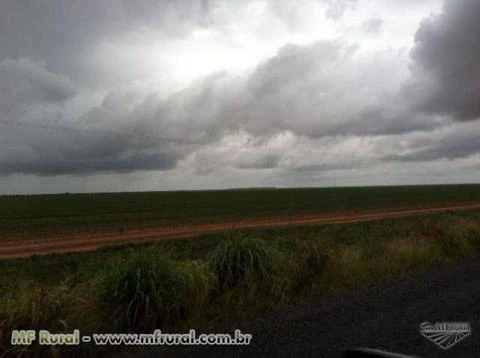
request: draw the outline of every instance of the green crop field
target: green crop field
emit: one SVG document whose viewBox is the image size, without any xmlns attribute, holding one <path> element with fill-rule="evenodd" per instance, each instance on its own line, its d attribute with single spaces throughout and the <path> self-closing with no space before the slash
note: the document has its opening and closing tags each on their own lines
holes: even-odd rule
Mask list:
<svg viewBox="0 0 480 358">
<path fill-rule="evenodd" d="M 353 188 L 260 189 L 200 191 L 77 194 L 18 196 L 0 196 L 0 238 L 5 239 L 24 234 L 61 233 L 73 233 L 81 231 L 118 230 L 133 228 L 229 220 L 252 217 L 284 216 L 307 213 L 389 208 L 397 206 L 411 206 L 415 207 L 475 201 L 480 201 L 480 185 L 444 185 L 438 186 L 357 187 Z"/>
</svg>

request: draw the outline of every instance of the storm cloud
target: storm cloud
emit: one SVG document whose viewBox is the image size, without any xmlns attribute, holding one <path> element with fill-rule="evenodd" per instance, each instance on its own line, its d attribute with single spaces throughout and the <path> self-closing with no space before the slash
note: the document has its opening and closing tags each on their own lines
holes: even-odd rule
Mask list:
<svg viewBox="0 0 480 358">
<path fill-rule="evenodd" d="M 418 97 L 417 108 L 428 113 L 436 113 L 450 115 L 457 120 L 475 120 L 480 118 L 480 67 L 479 63 L 480 55 L 480 23 L 478 19 L 480 12 L 480 2 L 463 0 L 457 1 L 445 1 L 442 14 L 437 16 L 433 16 L 423 21 L 415 36 L 415 46 L 412 52 L 412 58 L 414 62 L 412 70 L 416 77 L 407 88 L 412 96 Z"/>
<path fill-rule="evenodd" d="M 71 98 L 77 93 L 74 84 L 66 77 L 62 75 L 49 72 L 42 63 L 34 62 L 26 58 L 23 58 L 18 60 L 4 59 L 0 61 L 0 112 L 1 120 L 6 121 L 11 120 L 28 112 L 42 110 L 59 105 Z"/>
<path fill-rule="evenodd" d="M 458 167 L 458 178 L 470 178 L 480 166 L 478 134 L 480 114 L 480 31 L 478 2 L 465 0 L 429 0 L 406 2 L 399 17 L 399 2 L 374 0 L 226 1 L 222 0 L 108 1 L 5 1 L 0 6 L 0 183 L 6 192 L 40 192 L 86 190 L 104 190 L 109 187 L 139 190 L 244 186 L 330 185 L 342 179 L 346 185 L 377 184 L 380 177 L 394 184 L 406 183 L 428 175 L 427 167 L 439 177 Z M 55 188 L 40 178 L 55 178 Z"/>
</svg>

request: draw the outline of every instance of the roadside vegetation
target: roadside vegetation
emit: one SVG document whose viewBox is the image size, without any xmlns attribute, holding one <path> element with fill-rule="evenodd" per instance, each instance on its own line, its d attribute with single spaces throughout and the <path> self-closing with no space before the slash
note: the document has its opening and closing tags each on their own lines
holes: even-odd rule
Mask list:
<svg viewBox="0 0 480 358">
<path fill-rule="evenodd" d="M 334 294 L 339 291 L 385 283 L 419 273 L 432 266 L 457 260 L 467 256 L 480 254 L 480 212 L 466 212 L 342 225 L 328 225 L 313 227 L 274 228 L 205 236 L 200 238 L 105 248 L 92 253 L 56 255 L 0 261 L 0 352 L 22 354 L 22 348 L 9 346 L 11 329 L 48 329 L 55 333 L 68 332 L 78 329 L 85 334 L 108 332 L 150 332 L 157 328 L 172 332 L 187 331 L 192 328 L 207 330 L 229 322 L 237 322 L 256 313 L 284 305 L 299 303 L 316 295 Z M 25 354 L 35 351 L 53 356 L 101 354 L 100 348 L 83 345 L 72 351 L 33 346 Z"/>
</svg>

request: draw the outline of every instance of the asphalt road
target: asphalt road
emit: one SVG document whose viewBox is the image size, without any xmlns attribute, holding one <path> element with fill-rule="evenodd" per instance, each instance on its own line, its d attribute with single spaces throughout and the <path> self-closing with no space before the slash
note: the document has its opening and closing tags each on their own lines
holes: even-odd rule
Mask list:
<svg viewBox="0 0 480 358">
<path fill-rule="evenodd" d="M 436 268 L 427 273 L 403 280 L 387 286 L 356 290 L 332 296 L 317 298 L 308 303 L 265 314 L 238 326 L 243 332 L 253 334 L 252 345 L 244 347 L 177 347 L 144 349 L 136 352 L 132 356 L 147 358 L 160 357 L 226 357 L 339 357 L 345 349 L 353 347 L 369 347 L 421 357 L 480 357 L 480 258 L 467 258 L 457 263 Z M 446 351 L 438 347 L 419 333 L 419 324 L 426 321 L 431 323 L 449 321 L 471 322 L 472 334 Z"/>
</svg>

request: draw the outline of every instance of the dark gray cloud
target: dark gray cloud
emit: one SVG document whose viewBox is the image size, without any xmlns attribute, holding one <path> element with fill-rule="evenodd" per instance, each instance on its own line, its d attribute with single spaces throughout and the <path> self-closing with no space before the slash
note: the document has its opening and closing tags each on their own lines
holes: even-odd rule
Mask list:
<svg viewBox="0 0 480 358">
<path fill-rule="evenodd" d="M 416 131 L 429 131 L 449 122 L 448 120 L 433 121 L 431 117 L 410 110 L 409 103 L 405 101 L 399 96 L 395 98 L 388 96 L 383 103 L 359 110 L 358 114 L 355 120 L 345 123 L 341 123 L 328 129 L 324 134 L 333 136 L 338 135 L 372 136 L 387 135 L 396 135 L 408 133 Z"/>
<path fill-rule="evenodd" d="M 351 161 L 343 161 L 345 162 L 329 163 L 314 164 L 302 165 L 294 165 L 283 169 L 292 172 L 304 172 L 316 173 L 327 172 L 335 170 L 347 170 L 353 167 L 359 167 L 364 166 L 360 162 L 352 163 Z"/>
<path fill-rule="evenodd" d="M 160 142 L 154 143 L 152 138 L 137 137 L 134 133 L 128 136 L 128 132 L 116 135 L 98 135 L 91 131 L 87 134 L 71 133 L 38 130 L 34 127 L 26 126 L 23 130 L 9 131 L 9 133 L 15 135 L 17 143 L 13 145 L 1 135 L 2 140 L 0 162 L 0 176 L 15 173 L 42 175 L 56 175 L 60 174 L 85 175 L 101 172 L 122 173 L 144 170 L 167 170 L 175 168 L 178 162 L 185 154 L 185 149 Z"/>
<path fill-rule="evenodd" d="M 43 175 L 66 174 L 91 174 L 97 172 L 114 172 L 119 173 L 146 170 L 167 170 L 175 168 L 179 160 L 206 144 L 210 144 L 221 139 L 229 130 L 235 130 L 234 125 L 226 120 L 230 102 L 234 103 L 237 94 L 231 78 L 222 73 L 216 73 L 192 84 L 189 88 L 174 94 L 165 99 L 151 93 L 145 97 L 133 91 L 114 90 L 106 96 L 100 105 L 94 107 L 78 118 L 71 119 L 62 117 L 52 119 L 51 112 L 35 110 L 33 115 L 28 109 L 28 103 L 40 102 L 43 107 L 47 99 L 61 103 L 69 99 L 73 93 L 68 80 L 40 68 L 36 71 L 20 71 L 14 82 L 18 82 L 19 90 L 10 83 L 6 87 L 12 95 L 4 99 L 5 104 L 0 109 L 5 113 L 9 110 L 9 119 L 0 122 L 3 130 L 0 134 L 0 174 L 24 173 Z M 24 81 L 35 84 L 39 87 L 28 85 L 25 93 L 21 91 Z M 20 63 L 32 65 L 28 60 Z"/>
<path fill-rule="evenodd" d="M 61 175 L 65 174 L 72 175 L 87 175 L 102 172 L 128 173 L 133 171 L 146 170 L 166 170 L 173 169 L 176 165 L 177 159 L 174 155 L 170 155 L 166 153 L 158 153 L 154 154 L 135 154 L 130 156 L 109 158 L 96 155 L 95 158 L 84 158 L 68 157 L 61 155 L 54 157 L 48 156 L 40 156 L 31 158 L 30 160 L 20 161 L 16 158 L 10 161 L 0 160 L 0 174 L 9 174 L 14 173 L 31 174 L 43 176 Z"/>
<path fill-rule="evenodd" d="M 418 162 L 423 162 L 439 160 L 452 160 L 462 158 L 468 158 L 472 156 L 480 154 L 480 138 L 477 134 L 480 129 L 480 124 L 476 122 L 470 123 L 452 125 L 418 137 L 407 139 L 404 148 L 399 148 L 395 154 L 389 154 L 382 159 L 386 160 L 393 161 Z"/>
<path fill-rule="evenodd" d="M 49 72 L 42 63 L 34 62 L 26 58 L 17 60 L 6 59 L 0 60 L 0 116 L 2 116 L 2 120 L 10 120 L 8 117 L 22 108 L 26 109 L 36 105 L 40 105 L 59 104 L 71 98 L 77 93 L 74 85 L 70 79 L 62 75 Z"/>
<path fill-rule="evenodd" d="M 307 82 L 309 76 L 324 65 L 338 60 L 344 47 L 341 43 L 334 41 L 321 41 L 305 47 L 289 44 L 280 48 L 275 56 L 259 65 L 254 73 L 249 79 L 249 87 L 255 96 L 261 98 L 273 93 L 281 92 L 285 88 Z"/>
<path fill-rule="evenodd" d="M 472 120 L 480 118 L 480 24 L 478 20 L 480 16 L 480 2 L 468 0 L 447 0 L 444 4 L 443 11 L 441 15 L 431 17 L 423 21 L 415 36 L 415 46 L 412 52 L 413 65 L 412 70 L 414 78 L 405 90 L 412 99 L 418 109 L 430 113 L 437 113 L 450 115 L 459 120 Z"/>
<path fill-rule="evenodd" d="M 234 165 L 235 168 L 242 169 L 269 169 L 277 167 L 280 162 L 281 155 L 271 153 L 273 154 L 259 155 L 241 156 Z"/>
<path fill-rule="evenodd" d="M 144 107 L 140 110 L 136 109 L 137 98 L 123 91 L 110 93 L 99 106 L 93 108 L 78 119 L 69 119 L 61 117 L 55 120 L 51 119 L 51 112 L 41 112 L 41 116 L 36 118 L 22 107 L 22 100 L 28 103 L 35 100 L 39 96 L 38 91 L 29 91 L 16 105 L 15 116 L 8 120 L 1 121 L 0 144 L 0 174 L 5 175 L 16 173 L 43 175 L 70 174 L 76 175 L 80 174 L 84 175 L 100 172 L 111 172 L 122 173 L 143 170 L 168 170 L 174 168 L 179 160 L 192 150 L 192 144 L 185 139 L 175 139 L 171 133 L 162 132 L 159 128 L 153 132 L 147 120 Z M 51 74 L 45 78 L 55 77 Z"/>
</svg>

